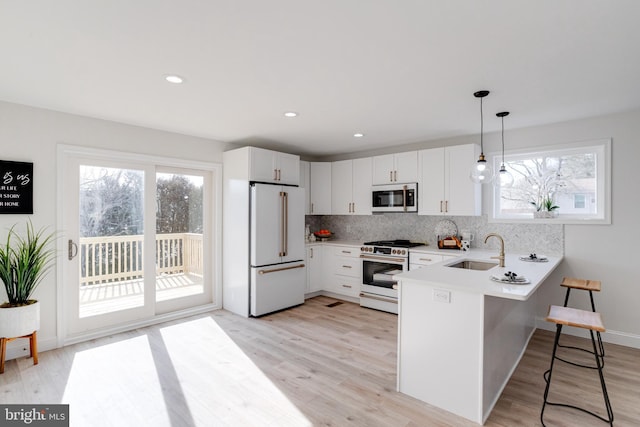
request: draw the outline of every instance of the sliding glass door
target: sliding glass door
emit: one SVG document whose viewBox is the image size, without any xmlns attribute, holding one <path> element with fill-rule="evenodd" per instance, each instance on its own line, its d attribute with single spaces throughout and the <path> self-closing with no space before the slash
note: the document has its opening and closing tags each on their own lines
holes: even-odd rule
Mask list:
<svg viewBox="0 0 640 427">
<path fill-rule="evenodd" d="M 66 336 L 103 330 L 163 314 L 213 303 L 213 278 L 216 274 L 212 258 L 213 240 L 213 171 L 163 165 L 148 161 L 132 162 L 117 158 L 80 156 L 68 153 L 63 156 L 64 171 L 63 202 L 63 225 L 66 251 L 63 272 Z"/>
</svg>

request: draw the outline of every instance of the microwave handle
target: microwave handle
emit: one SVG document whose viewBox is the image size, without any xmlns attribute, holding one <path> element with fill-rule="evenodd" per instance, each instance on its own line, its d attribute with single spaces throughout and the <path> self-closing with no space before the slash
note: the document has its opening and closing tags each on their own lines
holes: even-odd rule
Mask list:
<svg viewBox="0 0 640 427">
<path fill-rule="evenodd" d="M 403 188 L 403 209 L 406 213 L 407 209 L 407 185 L 404 185 Z"/>
</svg>

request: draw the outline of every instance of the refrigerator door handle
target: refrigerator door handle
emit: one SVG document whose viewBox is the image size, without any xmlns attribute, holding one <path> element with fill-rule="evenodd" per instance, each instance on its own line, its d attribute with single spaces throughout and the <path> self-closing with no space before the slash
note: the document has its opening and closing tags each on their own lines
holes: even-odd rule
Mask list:
<svg viewBox="0 0 640 427">
<path fill-rule="evenodd" d="M 279 256 L 282 257 L 286 256 L 288 251 L 288 192 L 280 192 L 281 210 L 281 231 L 280 240 L 281 238 Z"/>
<path fill-rule="evenodd" d="M 287 256 L 288 250 L 288 226 L 289 222 L 288 213 L 289 208 L 288 207 L 288 193 L 284 191 L 284 208 L 283 213 L 284 219 L 283 242 L 283 256 Z"/>
<path fill-rule="evenodd" d="M 301 268 L 305 268 L 305 264 L 299 264 L 299 265 L 277 268 L 266 270 L 260 270 L 259 269 L 258 274 L 262 275 L 277 272 L 295 269 Z"/>
</svg>

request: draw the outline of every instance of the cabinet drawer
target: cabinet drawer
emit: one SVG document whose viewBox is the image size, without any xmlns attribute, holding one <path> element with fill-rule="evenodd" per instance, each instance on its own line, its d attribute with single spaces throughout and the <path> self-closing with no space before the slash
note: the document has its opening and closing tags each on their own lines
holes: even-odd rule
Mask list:
<svg viewBox="0 0 640 427">
<path fill-rule="evenodd" d="M 358 258 L 352 258 L 341 256 L 334 257 L 333 274 L 347 276 L 356 278 L 361 279 L 361 266 L 362 261 Z"/>
<path fill-rule="evenodd" d="M 425 265 L 433 264 L 439 262 L 443 261 L 443 257 L 442 255 L 426 253 L 410 253 L 410 260 L 409 258 L 410 265 L 416 264 Z"/>
<path fill-rule="evenodd" d="M 359 260 L 360 252 L 360 248 L 344 246 L 337 246 L 333 248 L 333 252 L 335 256 L 346 257 L 351 257 L 358 258 Z"/>
<path fill-rule="evenodd" d="M 360 292 L 361 279 L 352 278 L 352 277 L 339 276 L 335 275 L 334 278 L 333 288 L 332 290 L 336 293 L 353 297 L 358 297 Z"/>
</svg>

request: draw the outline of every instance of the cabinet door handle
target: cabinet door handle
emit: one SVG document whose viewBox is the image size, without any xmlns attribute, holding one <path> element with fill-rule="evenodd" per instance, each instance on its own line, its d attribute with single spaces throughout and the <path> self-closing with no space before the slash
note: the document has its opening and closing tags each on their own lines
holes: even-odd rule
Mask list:
<svg viewBox="0 0 640 427">
<path fill-rule="evenodd" d="M 390 182 L 393 182 L 393 171 L 390 171 L 390 179 L 389 177 Z"/>
<path fill-rule="evenodd" d="M 348 288 L 352 288 L 352 285 L 348 285 L 342 284 L 342 287 Z"/>
<path fill-rule="evenodd" d="M 274 181 L 277 181 L 278 179 L 277 173 L 277 169 L 274 169 Z"/>
<path fill-rule="evenodd" d="M 397 171 L 394 171 L 394 181 L 397 182 Z"/>
<path fill-rule="evenodd" d="M 310 258 L 313 258 L 314 256 L 313 252 L 313 248 L 310 248 Z"/>
<path fill-rule="evenodd" d="M 441 199 L 440 204 L 440 212 L 443 212 L 443 202 Z"/>
<path fill-rule="evenodd" d="M 353 202 L 352 205 L 352 213 L 355 213 L 355 202 Z"/>
<path fill-rule="evenodd" d="M 342 265 L 343 268 L 346 268 L 351 269 L 352 267 L 353 266 L 346 265 Z"/>
<path fill-rule="evenodd" d="M 432 259 L 428 258 L 419 258 L 419 260 L 424 261 L 432 261 Z"/>
<path fill-rule="evenodd" d="M 311 213 L 315 212 L 314 211 L 314 203 L 311 203 Z"/>
<path fill-rule="evenodd" d="M 342 249 L 342 253 L 349 254 L 351 254 L 351 251 L 343 250 Z"/>
<path fill-rule="evenodd" d="M 448 212 L 448 201 L 449 200 L 445 201 L 445 212 Z"/>
</svg>

